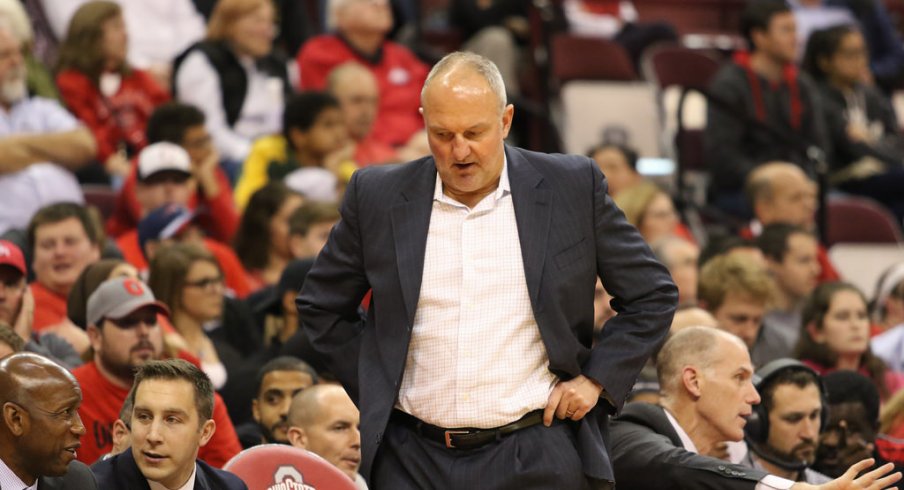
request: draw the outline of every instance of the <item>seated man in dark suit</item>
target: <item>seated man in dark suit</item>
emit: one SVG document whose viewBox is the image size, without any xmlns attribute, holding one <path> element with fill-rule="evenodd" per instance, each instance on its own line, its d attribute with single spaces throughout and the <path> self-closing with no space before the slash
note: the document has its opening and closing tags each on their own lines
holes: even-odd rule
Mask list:
<svg viewBox="0 0 904 490">
<path fill-rule="evenodd" d="M 639 403 L 628 405 L 611 427 L 613 467 L 619 487 L 638 489 L 738 489 L 761 490 L 845 489 L 862 488 L 878 489 L 887 488 L 902 477 L 898 472 L 887 476 L 893 465 L 885 465 L 856 479 L 857 474 L 870 466 L 874 460 L 866 459 L 852 466 L 838 479 L 823 485 L 813 485 L 787 480 L 765 472 L 706 456 L 716 445 L 724 441 L 740 441 L 744 436 L 744 427 L 754 405 L 761 401 L 752 381 L 754 371 L 745 344 L 732 334 L 711 327 L 689 327 L 672 335 L 657 356 L 658 376 L 662 392 L 661 406 Z"/>
<path fill-rule="evenodd" d="M 131 447 L 122 453 L 96 463 L 92 468 L 102 489 L 109 490 L 193 489 L 200 490 L 247 490 L 247 486 L 235 475 L 212 467 L 197 458 L 199 448 L 208 442 L 217 428 L 212 418 L 214 398 L 212 385 L 208 377 L 199 368 L 181 359 L 162 361 L 148 361 L 139 368 L 128 399 L 133 405 L 131 423 Z"/>
<path fill-rule="evenodd" d="M 75 460 L 75 454 L 79 446 L 79 438 L 86 432 L 77 411 L 82 399 L 82 392 L 77 382 L 67 370 L 45 358 L 31 353 L 17 353 L 4 358 L 0 363 L 0 402 L 2 406 L 2 421 L 0 425 L 0 488 L 16 490 L 37 488 L 41 490 L 52 489 L 80 490 L 98 488 L 93 475 L 85 465 Z"/>
</svg>

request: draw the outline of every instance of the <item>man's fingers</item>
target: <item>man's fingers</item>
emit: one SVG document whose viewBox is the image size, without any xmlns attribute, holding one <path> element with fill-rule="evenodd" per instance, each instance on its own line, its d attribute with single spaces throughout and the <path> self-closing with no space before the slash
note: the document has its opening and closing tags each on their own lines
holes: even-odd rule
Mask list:
<svg viewBox="0 0 904 490">
<path fill-rule="evenodd" d="M 858 483 L 866 485 L 870 488 L 884 489 L 888 485 L 893 483 L 899 480 L 901 476 L 900 473 L 887 474 L 894 470 L 894 463 L 888 463 L 880 467 L 872 470 L 857 479 Z"/>
<path fill-rule="evenodd" d="M 563 395 L 562 390 L 558 384 L 550 394 L 547 405 L 544 411 L 543 420 L 544 425 L 548 427 L 552 424 L 553 417 Z"/>
<path fill-rule="evenodd" d="M 574 413 L 577 408 L 574 402 L 575 392 L 575 388 L 568 388 L 564 390 L 555 413 L 556 417 L 560 419 L 564 419 L 569 418 L 574 415 Z"/>
<path fill-rule="evenodd" d="M 874 482 L 866 488 L 873 490 L 883 490 L 889 488 L 897 488 L 889 486 L 901 480 L 902 476 L 900 472 L 896 472 L 889 475 L 879 479 Z"/>
<path fill-rule="evenodd" d="M 874 463 L 874 459 L 870 458 L 859 461 L 851 466 L 850 466 L 843 476 L 847 477 L 853 480 L 857 477 L 857 475 L 871 467 Z"/>
</svg>

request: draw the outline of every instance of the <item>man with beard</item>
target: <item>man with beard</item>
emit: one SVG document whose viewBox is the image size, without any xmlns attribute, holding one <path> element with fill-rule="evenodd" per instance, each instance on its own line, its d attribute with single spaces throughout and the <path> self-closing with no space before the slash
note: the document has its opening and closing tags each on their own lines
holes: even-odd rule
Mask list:
<svg viewBox="0 0 904 490">
<path fill-rule="evenodd" d="M 53 202 L 68 201 L 83 202 L 83 197 L 77 182 L 69 170 L 75 170 L 91 162 L 96 152 L 96 144 L 92 134 L 55 101 L 29 96 L 26 86 L 26 67 L 23 57 L 23 46 L 13 32 L 10 20 L 0 15 L 0 116 L 0 192 L 6 203 L 16 203 L 16 206 L 0 206 L 0 234 L 9 229 L 24 229 L 33 214 L 42 207 Z"/>
<path fill-rule="evenodd" d="M 81 389 L 71 374 L 62 367 L 43 357 L 29 353 L 18 353 L 0 360 L 0 402 L 2 406 L 2 420 L 0 424 L 0 488 L 16 490 L 37 488 L 41 490 L 64 489 L 69 490 L 96 489 L 97 485 L 89 469 L 74 459 L 79 446 L 79 438 L 86 432 L 77 411 L 82 399 Z"/>
<path fill-rule="evenodd" d="M 818 374 L 807 366 L 793 359 L 778 359 L 762 367 L 756 374 L 759 380 L 755 385 L 761 397 L 761 403 L 753 408 L 753 413 L 744 429 L 748 452 L 742 463 L 752 468 L 761 469 L 790 480 L 811 483 L 829 482 L 829 478 L 809 468 L 815 461 L 820 429 L 826 423 L 823 387 Z"/>
<path fill-rule="evenodd" d="M 257 387 L 256 396 L 252 401 L 252 415 L 255 421 L 236 427 L 242 447 L 246 449 L 263 443 L 275 443 L 288 444 L 287 432 L 289 427 L 288 422 L 289 407 L 294 396 L 303 390 L 315 385 L 318 380 L 315 370 L 302 360 L 289 356 L 281 356 L 270 361 L 261 367 L 257 375 Z"/>
<path fill-rule="evenodd" d="M 822 381 L 827 393 L 828 416 L 826 425 L 821 434 L 814 468 L 829 476 L 837 475 L 850 462 L 865 458 L 878 456 L 875 451 L 879 426 L 880 396 L 875 384 L 867 377 L 855 371 L 839 371 L 822 376 Z"/>
<path fill-rule="evenodd" d="M 87 429 L 78 458 L 81 462 L 92 463 L 113 448 L 112 427 L 132 386 L 135 369 L 150 360 L 159 360 L 163 354 L 162 332 L 158 322 L 158 314 L 168 315 L 166 307 L 155 299 L 149 287 L 136 279 L 121 277 L 105 281 L 89 297 L 86 310 L 87 332 L 90 337 L 93 359 L 72 372 L 80 384 L 89 388 L 92 394 L 78 410 Z M 241 450 L 235 431 L 220 397 L 216 394 L 213 415 L 217 428 L 209 444 L 201 448 L 200 457 L 212 466 L 220 467 Z"/>
</svg>

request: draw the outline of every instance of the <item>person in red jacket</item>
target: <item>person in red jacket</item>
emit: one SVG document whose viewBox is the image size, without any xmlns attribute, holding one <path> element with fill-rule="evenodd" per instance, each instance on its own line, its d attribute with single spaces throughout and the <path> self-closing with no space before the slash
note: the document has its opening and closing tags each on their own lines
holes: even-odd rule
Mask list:
<svg viewBox="0 0 904 490">
<path fill-rule="evenodd" d="M 201 209 L 205 211 L 198 218 L 200 224 L 210 237 L 223 243 L 230 243 L 238 227 L 240 217 L 234 203 L 233 192 L 229 179 L 219 164 L 221 156 L 214 148 L 210 134 L 205 126 L 205 115 L 193 105 L 171 102 L 159 106 L 148 119 L 146 134 L 148 143 L 168 142 L 181 146 L 187 153 L 191 162 L 190 170 L 195 186 L 185 205 L 191 209 Z M 105 224 L 108 235 L 118 237 L 135 228 L 141 217 L 141 207 L 135 192 L 138 179 L 138 166 L 133 165 L 118 196 L 114 213 Z"/>
<path fill-rule="evenodd" d="M 73 15 L 65 38 L 60 47 L 57 81 L 61 96 L 70 111 L 92 131 L 98 146 L 97 156 L 109 174 L 124 176 L 130 169 L 128 158 L 146 146 L 145 126 L 154 108 L 169 99 L 169 94 L 145 71 L 132 68 L 126 60 L 128 38 L 120 6 L 116 3 L 104 0 L 85 3 Z"/>
<path fill-rule="evenodd" d="M 89 297 L 87 307 L 88 332 L 93 350 L 93 360 L 72 371 L 86 395 L 79 409 L 79 414 L 87 430 L 81 439 L 81 446 L 77 452 L 77 459 L 90 465 L 113 448 L 112 425 L 119 417 L 120 410 L 132 386 L 134 370 L 148 361 L 163 358 L 162 332 L 158 324 L 158 314 L 166 314 L 168 310 L 155 299 L 149 287 L 134 278 L 121 278 L 107 280 Z M 216 467 L 221 467 L 242 449 L 221 397 L 215 395 L 213 416 L 217 429 L 208 443 L 200 449 L 199 458 Z"/>
<path fill-rule="evenodd" d="M 418 111 L 420 106 L 420 93 L 429 68 L 405 47 L 387 40 L 386 36 L 393 24 L 392 12 L 388 0 L 373 0 L 366 2 L 350 2 L 346 0 L 330 0 L 328 7 L 328 27 L 336 33 L 312 38 L 302 46 L 297 56 L 297 61 L 301 75 L 300 88 L 304 90 L 323 90 L 327 84 L 327 78 L 332 69 L 348 61 L 356 61 L 367 67 L 377 79 L 379 88 L 379 109 L 373 131 L 374 138 L 396 147 L 404 145 L 423 128 L 423 121 Z"/>
</svg>

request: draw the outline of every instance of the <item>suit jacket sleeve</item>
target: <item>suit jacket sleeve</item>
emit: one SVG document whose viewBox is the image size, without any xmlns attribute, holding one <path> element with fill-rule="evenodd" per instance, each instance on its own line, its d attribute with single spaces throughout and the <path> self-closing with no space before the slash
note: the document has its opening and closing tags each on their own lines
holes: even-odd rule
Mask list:
<svg viewBox="0 0 904 490">
<path fill-rule="evenodd" d="M 364 272 L 362 247 L 357 208 L 357 188 L 359 174 L 355 173 L 348 185 L 340 211 L 341 219 L 331 233 L 328 241 L 307 276 L 296 302 L 303 327 L 314 349 L 326 356 L 328 369 L 335 374 L 353 400 L 358 403 L 358 377 L 357 372 L 361 338 L 364 322 L 359 313 L 358 306 L 370 287 Z"/>
<path fill-rule="evenodd" d="M 677 304 L 677 290 L 666 268 L 658 262 L 636 229 L 626 221 L 623 214 L 608 195 L 606 182 L 601 172 L 593 164 L 594 194 L 594 221 L 597 270 L 604 287 L 614 298 L 612 304 L 618 314 L 607 322 L 598 343 L 582 369 L 583 374 L 599 382 L 603 386 L 617 411 L 621 407 L 645 362 L 665 339 Z"/>
<path fill-rule="evenodd" d="M 612 446 L 612 458 L 615 475 L 619 488 L 640 489 L 679 490 L 754 490 L 757 484 L 767 473 L 714 458 L 693 453 L 675 445 L 667 436 L 659 433 L 649 426 L 629 420 L 615 420 L 610 427 Z"/>
</svg>

